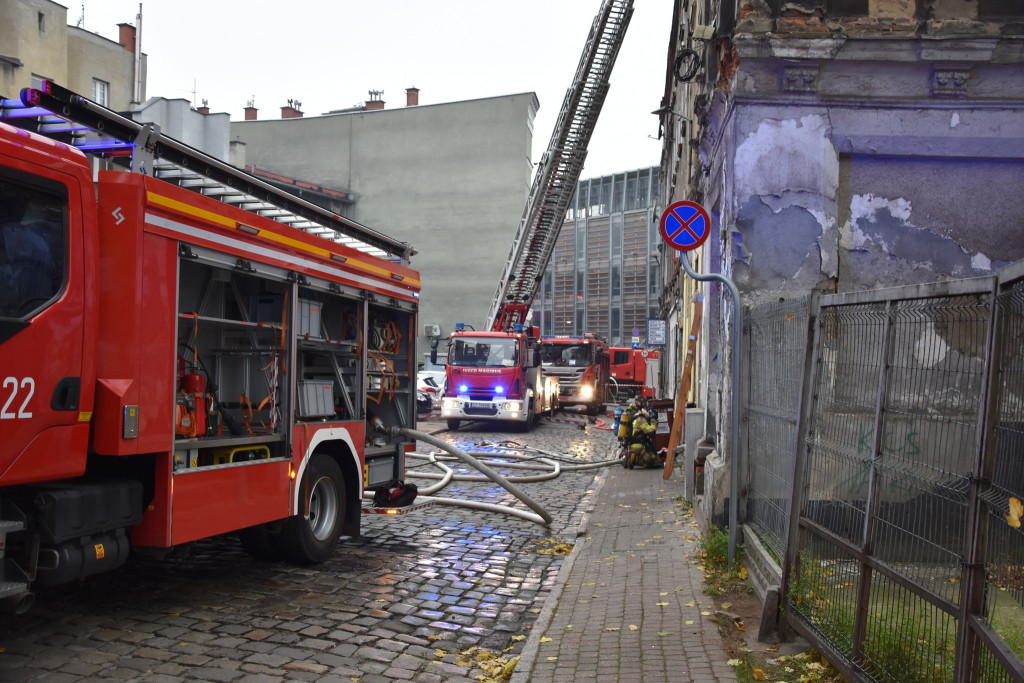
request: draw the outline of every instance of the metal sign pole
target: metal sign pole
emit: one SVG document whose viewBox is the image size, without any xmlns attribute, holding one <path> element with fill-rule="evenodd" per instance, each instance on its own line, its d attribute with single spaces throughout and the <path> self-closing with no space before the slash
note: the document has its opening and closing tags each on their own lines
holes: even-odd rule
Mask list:
<svg viewBox="0 0 1024 683">
<path fill-rule="evenodd" d="M 680 251 L 684 270 L 690 277 L 698 281 L 719 281 L 728 287 L 733 300 L 732 407 L 731 430 L 729 527 L 729 570 L 734 569 L 735 565 L 738 530 L 739 462 L 739 448 L 740 364 L 743 326 L 739 292 L 734 282 L 720 274 L 701 275 L 693 270 L 687 253 L 700 247 L 709 237 L 711 224 L 710 216 L 702 206 L 695 202 L 683 200 L 672 204 L 665 209 L 660 222 L 661 235 L 668 245 Z"/>
</svg>

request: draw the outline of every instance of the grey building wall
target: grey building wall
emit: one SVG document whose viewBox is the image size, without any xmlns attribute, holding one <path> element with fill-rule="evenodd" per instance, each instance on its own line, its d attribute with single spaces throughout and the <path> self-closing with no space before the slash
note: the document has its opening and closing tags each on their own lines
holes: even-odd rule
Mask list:
<svg viewBox="0 0 1024 683">
<path fill-rule="evenodd" d="M 159 125 L 162 133 L 183 142 L 223 161 L 230 162 L 230 115 L 226 113 L 210 113 L 204 114 L 192 108 L 189 101 L 183 98 L 168 99 L 160 97 L 154 97 L 132 108 L 132 118 L 136 121 L 144 123 L 155 123 Z"/>
<path fill-rule="evenodd" d="M 461 321 L 481 330 L 525 204 L 532 175 L 531 159 L 532 125 L 539 104 L 534 93 L 524 93 L 476 100 L 285 119 L 232 122 L 231 137 L 245 143 L 246 164 L 349 192 L 355 199 L 349 218 L 411 244 L 418 252 L 411 261 L 423 277 L 419 329 L 436 322 L 445 336 Z M 420 334 L 420 351 L 428 350 L 428 340 Z"/>
</svg>

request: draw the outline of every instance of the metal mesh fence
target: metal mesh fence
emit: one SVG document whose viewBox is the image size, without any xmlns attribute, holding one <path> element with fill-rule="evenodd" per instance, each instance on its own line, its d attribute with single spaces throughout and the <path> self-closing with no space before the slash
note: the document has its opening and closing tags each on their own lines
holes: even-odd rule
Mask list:
<svg viewBox="0 0 1024 683">
<path fill-rule="evenodd" d="M 766 307 L 749 315 L 748 522 L 765 544 L 787 559 L 785 604 L 790 623 L 844 663 L 843 672 L 862 681 L 1024 681 L 1024 354 L 1024 265 L 1003 281 L 990 278 L 819 298 L 808 309 L 815 319 L 809 382 L 801 383 L 808 320 L 789 329 L 786 322 L 800 316 L 800 305 Z M 795 472 L 800 519 L 787 520 Z M 788 523 L 798 525 L 799 548 L 786 548 Z M 808 405 L 800 417 L 800 391 Z"/>
<path fill-rule="evenodd" d="M 802 371 L 805 353 L 808 317 L 808 299 L 771 304 L 746 315 L 749 353 L 749 390 L 747 404 L 748 483 L 747 510 L 747 523 L 770 549 L 780 558 L 784 555 L 791 493 Z"/>
</svg>

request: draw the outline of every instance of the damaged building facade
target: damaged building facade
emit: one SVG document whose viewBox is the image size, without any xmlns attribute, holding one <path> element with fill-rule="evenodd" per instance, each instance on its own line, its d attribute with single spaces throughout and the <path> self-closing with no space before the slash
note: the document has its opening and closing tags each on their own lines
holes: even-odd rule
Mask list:
<svg viewBox="0 0 1024 683">
<path fill-rule="evenodd" d="M 713 223 L 709 241 L 689 257 L 699 272 L 721 274 L 737 283 L 744 307 L 807 296 L 812 291 L 845 292 L 988 275 L 1024 255 L 1024 3 L 998 0 L 678 0 L 675 8 L 661 117 L 663 206 L 686 199 L 706 207 Z M 690 400 L 706 411 L 705 436 L 725 464 L 730 456 L 732 302 L 727 289 L 707 284 L 703 324 Z M 685 348 L 694 282 L 681 271 L 677 254 L 663 247 L 662 315 L 669 320 L 670 337 L 663 363 L 667 395 L 674 395 Z M 720 519 L 724 501 L 717 501 L 712 516 Z"/>
</svg>

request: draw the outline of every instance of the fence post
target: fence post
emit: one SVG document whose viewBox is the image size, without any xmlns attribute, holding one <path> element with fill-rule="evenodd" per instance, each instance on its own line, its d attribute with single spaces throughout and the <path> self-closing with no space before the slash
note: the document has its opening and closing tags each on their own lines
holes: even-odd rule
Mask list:
<svg viewBox="0 0 1024 683">
<path fill-rule="evenodd" d="M 815 290 L 808 299 L 807 329 L 801 392 L 797 410 L 796 439 L 790 500 L 788 515 L 780 592 L 780 609 L 779 628 L 780 638 L 785 641 L 793 638 L 787 625 L 789 585 L 792 572 L 799 570 L 799 552 L 802 545 L 801 540 L 800 519 L 808 499 L 808 485 L 806 471 L 807 451 L 815 405 L 815 394 L 817 386 L 820 338 L 819 314 L 821 293 Z"/>
<path fill-rule="evenodd" d="M 956 680 L 966 682 L 976 680 L 979 666 L 980 641 L 973 625 L 973 617 L 984 611 L 986 574 L 985 569 L 985 550 L 987 531 L 985 504 L 981 497 L 982 493 L 991 486 L 995 461 L 996 438 L 995 434 L 1001 396 L 999 380 L 1003 346 L 1002 321 L 998 305 L 999 279 L 992 278 L 991 302 L 985 349 L 986 371 L 981 392 L 983 399 L 980 404 L 976 433 L 975 455 L 970 483 L 963 566 L 961 578 L 962 589 L 957 629 L 956 660 Z"/>
</svg>

